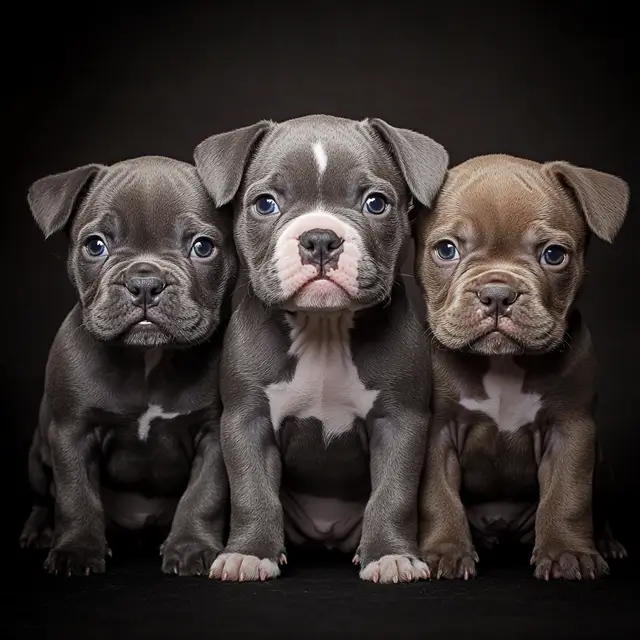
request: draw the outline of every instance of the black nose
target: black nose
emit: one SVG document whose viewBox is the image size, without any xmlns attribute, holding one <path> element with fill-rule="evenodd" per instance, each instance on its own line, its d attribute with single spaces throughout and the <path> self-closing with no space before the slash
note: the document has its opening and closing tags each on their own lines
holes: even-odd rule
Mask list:
<svg viewBox="0 0 640 640">
<path fill-rule="evenodd" d="M 508 285 L 504 284 L 489 284 L 481 289 L 478 293 L 479 300 L 484 307 L 486 313 L 490 315 L 496 315 L 494 314 L 504 315 L 508 312 L 511 305 L 515 302 L 518 297 L 518 293 Z"/>
<path fill-rule="evenodd" d="M 299 243 L 300 255 L 304 261 L 321 266 L 325 266 L 333 260 L 337 259 L 342 250 L 343 241 L 335 232 L 325 229 L 313 229 L 302 234 L 299 238 Z"/>
<path fill-rule="evenodd" d="M 150 307 L 158 304 L 158 298 L 166 287 L 166 282 L 158 268 L 154 265 L 140 262 L 133 265 L 128 269 L 125 285 L 128 291 L 132 294 L 133 302 L 136 306 Z"/>
</svg>

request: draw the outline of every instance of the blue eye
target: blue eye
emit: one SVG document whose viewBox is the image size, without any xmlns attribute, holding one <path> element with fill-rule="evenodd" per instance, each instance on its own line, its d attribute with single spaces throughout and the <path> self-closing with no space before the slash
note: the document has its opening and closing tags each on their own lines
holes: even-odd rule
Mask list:
<svg viewBox="0 0 640 640">
<path fill-rule="evenodd" d="M 106 244 L 102 238 L 98 236 L 94 235 L 89 237 L 86 241 L 84 246 L 87 253 L 90 257 L 103 257 L 109 254 L 108 252 Z"/>
<path fill-rule="evenodd" d="M 457 248 L 453 242 L 446 240 L 438 243 L 435 248 L 435 251 L 439 259 L 443 261 L 453 261 L 459 258 L 459 253 Z"/>
<path fill-rule="evenodd" d="M 206 237 L 198 237 L 192 245 L 191 254 L 198 258 L 202 258 L 202 259 L 210 257 L 214 251 L 214 244 L 212 240 Z"/>
<path fill-rule="evenodd" d="M 556 267 L 562 265 L 565 261 L 567 257 L 567 251 L 564 247 L 557 245 L 551 245 L 546 247 L 541 256 L 541 264 Z"/>
<path fill-rule="evenodd" d="M 368 196 L 365 202 L 365 209 L 369 214 L 376 215 L 380 215 L 386 212 L 388 206 L 388 202 L 385 196 L 378 194 L 373 194 Z"/>
<path fill-rule="evenodd" d="M 277 202 L 272 197 L 268 196 L 260 196 L 256 201 L 254 205 L 256 212 L 260 215 L 268 216 L 269 215 L 273 215 L 279 213 L 279 208 Z"/>
</svg>

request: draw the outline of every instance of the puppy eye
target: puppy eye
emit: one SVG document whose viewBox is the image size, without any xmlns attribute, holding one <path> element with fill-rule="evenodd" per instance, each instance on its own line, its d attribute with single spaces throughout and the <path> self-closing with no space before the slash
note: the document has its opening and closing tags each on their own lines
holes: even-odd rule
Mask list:
<svg viewBox="0 0 640 640">
<path fill-rule="evenodd" d="M 95 258 L 100 257 L 104 257 L 108 255 L 108 250 L 105 242 L 100 236 L 94 235 L 89 237 L 86 241 L 84 245 L 86 253 L 91 257 Z"/>
<path fill-rule="evenodd" d="M 557 245 L 551 245 L 546 247 L 542 253 L 540 261 L 542 265 L 557 267 L 561 265 L 566 261 L 568 252 L 564 247 Z"/>
<path fill-rule="evenodd" d="M 435 252 L 438 258 L 442 261 L 453 261 L 459 259 L 459 253 L 457 248 L 455 244 L 447 239 L 436 244 L 435 248 Z"/>
<path fill-rule="evenodd" d="M 214 250 L 214 244 L 212 240 L 206 237 L 198 237 L 194 242 L 192 246 L 190 254 L 195 257 L 203 259 L 209 257 L 213 254 Z"/>
<path fill-rule="evenodd" d="M 274 198 L 267 196 L 260 196 L 255 202 L 254 207 L 255 211 L 260 215 L 266 216 L 270 215 L 274 215 L 280 212 L 278 205 Z"/>
<path fill-rule="evenodd" d="M 367 197 L 364 207 L 366 212 L 373 215 L 380 215 L 386 212 L 389 205 L 385 195 L 375 193 Z"/>
</svg>

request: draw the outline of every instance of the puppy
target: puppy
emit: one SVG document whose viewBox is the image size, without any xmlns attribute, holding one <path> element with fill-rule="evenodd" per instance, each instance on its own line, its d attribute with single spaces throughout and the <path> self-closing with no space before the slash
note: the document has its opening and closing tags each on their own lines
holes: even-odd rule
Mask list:
<svg viewBox="0 0 640 640">
<path fill-rule="evenodd" d="M 537 578 L 593 578 L 607 572 L 609 567 L 595 546 L 592 516 L 592 485 L 596 455 L 596 427 L 593 416 L 596 393 L 594 353 L 589 333 L 573 305 L 583 278 L 585 252 L 591 233 L 612 243 L 625 218 L 629 197 L 628 185 L 618 177 L 563 162 L 538 163 L 501 154 L 472 159 L 451 170 L 432 213 L 422 216 L 417 231 L 416 273 L 424 294 L 433 342 L 434 391 L 427 460 L 421 493 L 420 550 L 436 577 L 472 577 L 478 560 L 473 539 L 487 546 L 506 539 L 535 543 L 532 560 Z M 624 548 L 609 536 L 607 547 L 614 555 L 625 555 Z"/>
<path fill-rule="evenodd" d="M 151 524 L 171 529 L 161 549 L 163 571 L 183 575 L 203 574 L 222 547 L 229 491 L 219 443 L 220 406 L 218 372 L 223 330 L 230 314 L 230 296 L 238 268 L 228 216 L 218 216 L 192 165 L 161 157 L 142 157 L 107 166 L 92 164 L 38 180 L 29 188 L 28 199 L 34 218 L 46 237 L 65 229 L 70 245 L 67 268 L 79 300 L 57 333 L 49 355 L 38 427 L 29 454 L 29 475 L 36 502 L 20 537 L 22 547 L 51 547 L 44 567 L 54 574 L 104 573 L 106 552 L 105 527 L 110 524 L 134 530 Z"/>
<path fill-rule="evenodd" d="M 217 207 L 234 201 L 236 246 L 248 278 L 248 294 L 234 312 L 225 341 L 221 383 L 224 408 L 220 436 L 232 494 L 229 544 L 211 567 L 211 577 L 227 580 L 263 580 L 280 575 L 279 563 L 286 562 L 285 533 L 293 544 L 313 543 L 355 554 L 362 579 L 383 582 L 409 581 L 427 577 L 427 566 L 417 558 L 417 490 L 425 450 L 430 386 L 430 366 L 423 329 L 410 306 L 398 273 L 410 238 L 411 197 L 429 206 L 444 178 L 449 158 L 442 146 L 420 133 L 393 127 L 378 119 L 356 121 L 316 114 L 280 123 L 265 122 L 208 138 L 195 149 L 196 166 Z"/>
</svg>

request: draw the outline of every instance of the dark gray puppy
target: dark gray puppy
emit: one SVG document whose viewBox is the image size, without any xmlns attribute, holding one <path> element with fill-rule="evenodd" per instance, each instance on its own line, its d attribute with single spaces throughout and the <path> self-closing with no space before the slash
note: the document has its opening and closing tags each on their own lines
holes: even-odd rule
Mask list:
<svg viewBox="0 0 640 640">
<path fill-rule="evenodd" d="M 291 543 L 315 543 L 355 554 L 363 579 L 384 582 L 408 581 L 429 576 L 427 566 L 417 558 L 417 489 L 425 450 L 430 384 L 430 365 L 423 330 L 408 301 L 398 273 L 410 238 L 411 196 L 428 207 L 447 173 L 448 155 L 440 145 L 422 134 L 393 127 L 378 119 L 359 121 L 316 115 L 278 123 L 264 122 L 209 138 L 195 149 L 196 166 L 217 206 L 235 203 L 235 239 L 248 279 L 248 293 L 232 317 L 225 342 L 221 384 L 224 410 L 220 435 L 231 488 L 231 528 L 228 546 L 211 567 L 211 577 L 232 580 L 263 580 L 278 576 L 285 557 L 285 533 Z"/>
<path fill-rule="evenodd" d="M 219 358 L 237 267 L 230 222 L 216 212 L 192 165 L 163 157 L 143 157 L 107 166 L 92 164 L 35 181 L 27 197 L 36 221 L 46 236 L 65 229 L 69 239 L 68 271 L 80 300 L 62 324 L 50 351 L 39 421 L 30 452 L 29 474 L 36 501 L 21 537 L 22 547 L 52 547 L 44 566 L 52 573 L 83 574 L 104 572 L 107 549 L 105 533 L 108 523 L 135 530 L 150 524 L 172 527 L 161 549 L 164 572 L 186 575 L 205 573 L 222 546 L 227 514 L 228 486 L 219 443 L 220 402 L 218 388 Z"/>
</svg>

